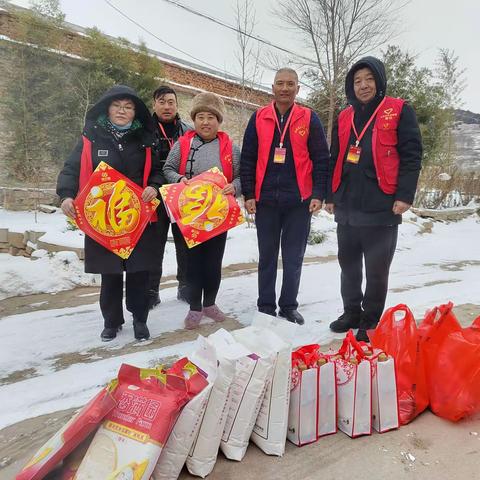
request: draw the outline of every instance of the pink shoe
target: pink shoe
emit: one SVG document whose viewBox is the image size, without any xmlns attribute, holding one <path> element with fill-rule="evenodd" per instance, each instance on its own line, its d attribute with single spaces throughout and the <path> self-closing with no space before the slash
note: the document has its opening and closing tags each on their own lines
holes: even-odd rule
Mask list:
<svg viewBox="0 0 480 480">
<path fill-rule="evenodd" d="M 189 310 L 189 311 L 184 321 L 185 327 L 187 329 L 194 329 L 198 327 L 203 316 L 203 314 L 201 311 L 197 311 Z"/>
<path fill-rule="evenodd" d="M 225 321 L 228 317 L 222 312 L 216 304 L 203 308 L 203 314 L 207 317 L 214 320 L 216 322 L 221 322 Z"/>
</svg>

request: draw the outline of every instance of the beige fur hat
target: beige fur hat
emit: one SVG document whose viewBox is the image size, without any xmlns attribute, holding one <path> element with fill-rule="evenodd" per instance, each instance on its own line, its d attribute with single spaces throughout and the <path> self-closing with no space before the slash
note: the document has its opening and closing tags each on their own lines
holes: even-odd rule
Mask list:
<svg viewBox="0 0 480 480">
<path fill-rule="evenodd" d="M 213 93 L 206 92 L 198 94 L 193 98 L 192 103 L 191 113 L 190 114 L 193 121 L 197 113 L 202 112 L 209 112 L 215 115 L 220 123 L 222 123 L 225 112 L 225 105 L 223 99 L 217 95 Z"/>
</svg>

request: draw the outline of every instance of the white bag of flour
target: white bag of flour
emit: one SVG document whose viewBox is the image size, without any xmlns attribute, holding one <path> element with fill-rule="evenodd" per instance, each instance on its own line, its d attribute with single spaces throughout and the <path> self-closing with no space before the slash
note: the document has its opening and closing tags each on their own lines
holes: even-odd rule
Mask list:
<svg viewBox="0 0 480 480">
<path fill-rule="evenodd" d="M 206 352 L 211 350 L 215 351 L 215 360 L 216 372 L 214 381 L 208 397 L 206 407 L 203 415 L 199 420 L 198 433 L 194 439 L 189 453 L 186 460 L 186 464 L 189 471 L 192 475 L 199 476 L 203 478 L 210 474 L 215 465 L 220 444 L 230 404 L 229 390 L 235 373 L 235 362 L 224 358 L 219 362 L 214 346 L 207 340 L 200 336 L 199 340 L 202 344 Z M 197 362 L 200 368 L 205 369 L 208 374 L 207 366 L 198 355 L 192 355 L 192 361 Z M 202 351 L 198 348 L 197 352 Z M 213 355 L 211 359 L 213 362 Z"/>
<path fill-rule="evenodd" d="M 252 432 L 251 439 L 265 454 L 282 456 L 285 450 L 285 446 L 288 423 L 288 412 L 290 393 L 291 346 L 274 333 L 275 328 L 265 328 L 261 326 L 257 326 L 255 320 L 252 326 L 233 332 L 234 338 L 261 357 L 271 357 L 274 363 L 273 374 L 269 382 Z M 273 321 L 276 318 L 269 316 Z"/>
<path fill-rule="evenodd" d="M 217 375 L 217 358 L 215 349 L 212 345 L 208 343 L 204 337 L 199 336 L 195 350 L 189 357 L 190 361 L 204 372 L 209 383 L 207 387 L 189 402 L 183 409 L 161 453 L 158 461 L 151 478 L 154 480 L 176 480 L 179 476 L 186 459 L 194 441 L 197 436 L 208 400 Z"/>
<path fill-rule="evenodd" d="M 251 434 L 267 388 L 267 383 L 273 371 L 273 365 L 274 359 L 270 356 L 262 358 L 254 352 L 237 342 L 231 334 L 222 328 L 208 338 L 215 346 L 220 359 L 224 358 L 235 361 L 235 376 L 229 391 L 230 405 L 220 447 L 228 459 L 241 461 L 246 452 Z"/>
</svg>

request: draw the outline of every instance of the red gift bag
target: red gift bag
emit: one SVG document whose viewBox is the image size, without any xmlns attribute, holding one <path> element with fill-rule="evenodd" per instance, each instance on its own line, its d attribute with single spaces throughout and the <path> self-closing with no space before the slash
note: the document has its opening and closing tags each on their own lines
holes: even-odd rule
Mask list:
<svg viewBox="0 0 480 480">
<path fill-rule="evenodd" d="M 337 427 L 352 438 L 362 435 L 370 435 L 372 430 L 372 381 L 371 362 L 367 357 L 367 353 L 362 344 L 356 340 L 352 330 L 349 330 L 336 356 L 341 358 L 335 359 L 335 364 L 337 388 Z"/>
<path fill-rule="evenodd" d="M 421 325 L 422 337 L 422 351 L 424 355 L 429 396 L 430 400 L 430 407 L 435 414 L 452 421 L 456 421 L 480 411 L 480 316 L 467 328 L 462 328 L 452 311 L 452 302 L 435 308 L 428 312 Z"/>
<path fill-rule="evenodd" d="M 406 305 L 400 304 L 385 311 L 376 329 L 370 334 L 371 346 L 382 350 L 395 358 L 396 368 L 400 423 L 404 425 L 410 422 L 428 406 L 428 395 L 423 358 L 420 343 L 421 336 L 412 313 Z M 400 319 L 395 318 L 395 312 L 404 312 L 404 317 Z"/>
</svg>

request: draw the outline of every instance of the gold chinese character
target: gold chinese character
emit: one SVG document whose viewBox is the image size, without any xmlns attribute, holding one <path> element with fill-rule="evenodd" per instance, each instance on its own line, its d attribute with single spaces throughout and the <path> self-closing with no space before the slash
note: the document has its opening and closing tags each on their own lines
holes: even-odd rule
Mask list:
<svg viewBox="0 0 480 480">
<path fill-rule="evenodd" d="M 182 222 L 186 225 L 192 223 L 206 212 L 212 201 L 213 193 L 211 184 L 194 184 L 185 188 L 184 193 L 187 202 L 181 207 L 182 215 Z"/>
<path fill-rule="evenodd" d="M 101 187 L 97 186 L 91 189 L 91 194 L 93 198 L 98 199 L 90 205 L 86 207 L 87 211 L 93 212 L 93 216 L 89 222 L 95 230 L 105 231 L 107 229 L 106 222 L 106 203 L 103 199 L 103 191 Z"/>
<path fill-rule="evenodd" d="M 115 184 L 110 198 L 108 204 L 108 218 L 110 225 L 115 233 L 132 231 L 130 230 L 136 226 L 139 216 L 139 211 L 129 206 L 131 205 L 132 194 L 130 190 L 125 188 L 127 183 L 123 180 L 119 180 Z"/>
</svg>

